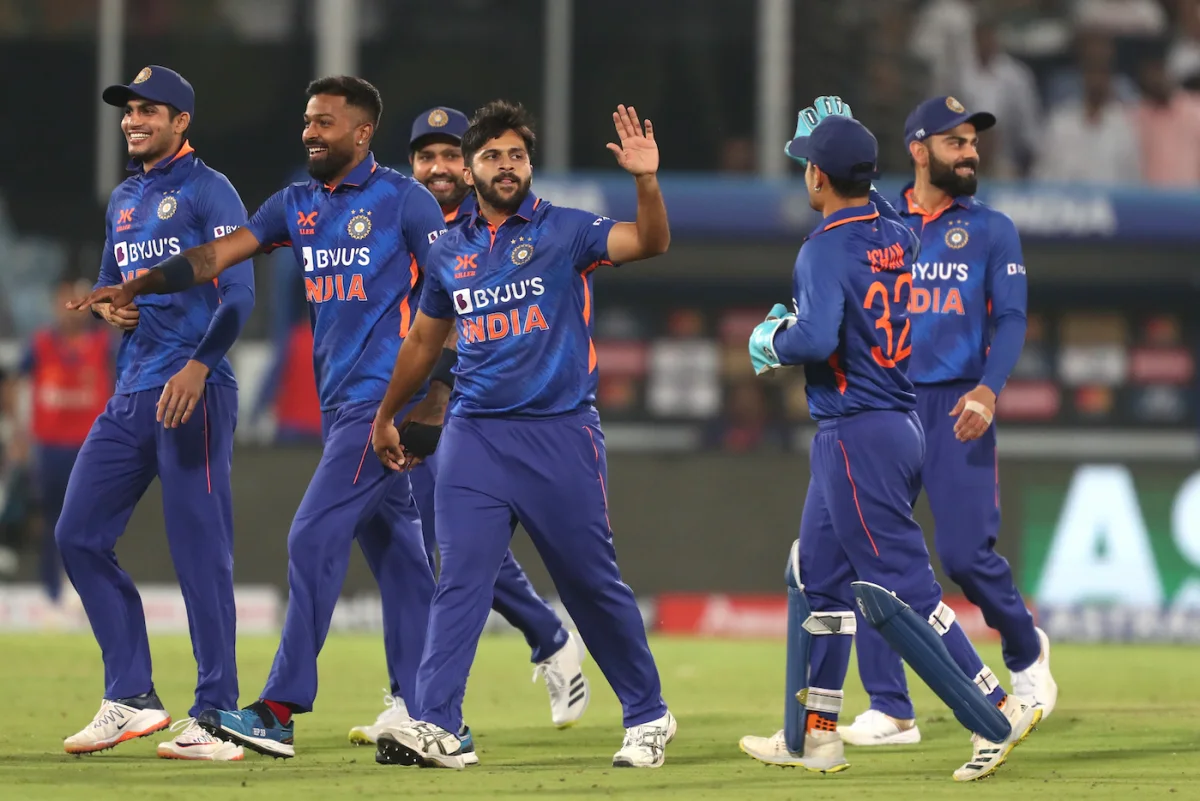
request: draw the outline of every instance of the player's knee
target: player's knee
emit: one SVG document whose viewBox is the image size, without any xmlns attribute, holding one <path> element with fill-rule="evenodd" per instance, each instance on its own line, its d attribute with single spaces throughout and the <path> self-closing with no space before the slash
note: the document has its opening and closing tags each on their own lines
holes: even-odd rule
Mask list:
<svg viewBox="0 0 1200 801">
<path fill-rule="evenodd" d="M 974 578 L 981 566 L 980 555 L 974 551 L 957 550 L 939 554 L 943 569 L 948 577 L 958 585 L 968 585 L 974 582 Z"/>
</svg>

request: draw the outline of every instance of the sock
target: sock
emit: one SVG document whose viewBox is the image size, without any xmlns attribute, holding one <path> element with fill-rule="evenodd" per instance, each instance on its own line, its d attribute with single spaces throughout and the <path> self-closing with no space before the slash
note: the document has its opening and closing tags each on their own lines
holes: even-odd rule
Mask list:
<svg viewBox="0 0 1200 801">
<path fill-rule="evenodd" d="M 805 728 L 806 733 L 836 732 L 837 728 L 836 714 L 825 714 L 813 712 L 809 712 L 807 716 Z"/>
<path fill-rule="evenodd" d="M 285 704 L 265 699 L 261 702 L 268 707 L 281 726 L 287 726 L 290 722 L 292 716 L 292 712 Z"/>
</svg>

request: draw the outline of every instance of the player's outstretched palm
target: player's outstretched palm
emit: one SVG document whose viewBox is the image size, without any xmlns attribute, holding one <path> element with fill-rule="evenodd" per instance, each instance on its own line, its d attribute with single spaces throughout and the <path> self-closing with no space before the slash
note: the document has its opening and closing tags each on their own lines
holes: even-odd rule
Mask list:
<svg viewBox="0 0 1200 801">
<path fill-rule="evenodd" d="M 613 121 L 620 144 L 608 143 L 607 148 L 614 153 L 619 165 L 634 176 L 655 174 L 659 166 L 659 151 L 655 141 L 651 120 L 640 121 L 634 108 L 619 105 L 613 115 Z"/>
<path fill-rule="evenodd" d="M 112 310 L 118 310 L 131 306 L 134 302 L 135 298 L 134 294 L 126 284 L 112 286 L 100 287 L 91 292 L 86 298 L 68 302 L 66 308 L 73 310 L 86 310 L 94 304 L 109 303 Z"/>
</svg>

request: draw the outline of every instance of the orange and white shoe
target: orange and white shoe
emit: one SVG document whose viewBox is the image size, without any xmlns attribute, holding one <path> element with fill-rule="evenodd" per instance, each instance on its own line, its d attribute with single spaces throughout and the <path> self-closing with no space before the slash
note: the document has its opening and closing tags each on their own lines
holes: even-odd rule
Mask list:
<svg viewBox="0 0 1200 801">
<path fill-rule="evenodd" d="M 100 708 L 90 724 L 80 731 L 64 740 L 64 748 L 67 753 L 74 754 L 94 753 L 112 748 L 125 741 L 154 734 L 168 727 L 171 723 L 171 717 L 164 708 L 139 708 L 106 699 L 102 701 Z"/>
<path fill-rule="evenodd" d="M 218 739 L 202 729 L 193 718 L 186 718 L 172 725 L 171 731 L 180 731 L 178 735 L 171 740 L 158 744 L 157 754 L 160 758 L 205 761 L 241 761 L 245 757 L 242 746 Z"/>
</svg>

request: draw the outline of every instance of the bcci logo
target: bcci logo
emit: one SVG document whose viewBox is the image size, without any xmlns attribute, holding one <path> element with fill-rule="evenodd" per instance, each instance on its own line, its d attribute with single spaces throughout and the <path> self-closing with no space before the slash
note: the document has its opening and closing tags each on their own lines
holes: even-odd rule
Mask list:
<svg viewBox="0 0 1200 801">
<path fill-rule="evenodd" d="M 945 236 L 945 241 L 946 245 L 953 249 L 961 249 L 968 243 L 969 239 L 968 232 L 963 228 L 959 227 L 955 227 L 948 230 Z"/>
<path fill-rule="evenodd" d="M 163 197 L 157 209 L 157 216 L 162 220 L 170 219 L 176 212 L 178 205 L 178 200 L 173 196 L 167 195 Z"/>
<path fill-rule="evenodd" d="M 511 256 L 512 261 L 515 265 L 521 266 L 527 263 L 531 258 L 534 252 L 534 248 L 532 243 L 520 241 L 513 250 Z"/>
<path fill-rule="evenodd" d="M 957 114 L 964 113 L 965 109 L 959 101 L 953 97 L 947 97 L 946 102 L 948 109 Z"/>
<path fill-rule="evenodd" d="M 139 72 L 132 82 L 134 84 L 139 84 L 147 80 L 151 77 L 152 71 L 149 67 L 145 67 L 139 71 Z"/>
<path fill-rule="evenodd" d="M 435 109 L 427 116 L 427 123 L 432 127 L 444 127 L 448 122 L 449 118 L 445 111 L 441 109 Z"/>
<path fill-rule="evenodd" d="M 364 212 L 364 209 L 359 209 L 359 213 L 352 217 L 349 222 L 347 228 L 347 233 L 353 238 L 357 240 L 364 239 L 371 231 L 372 227 L 370 217 L 370 212 Z"/>
</svg>

